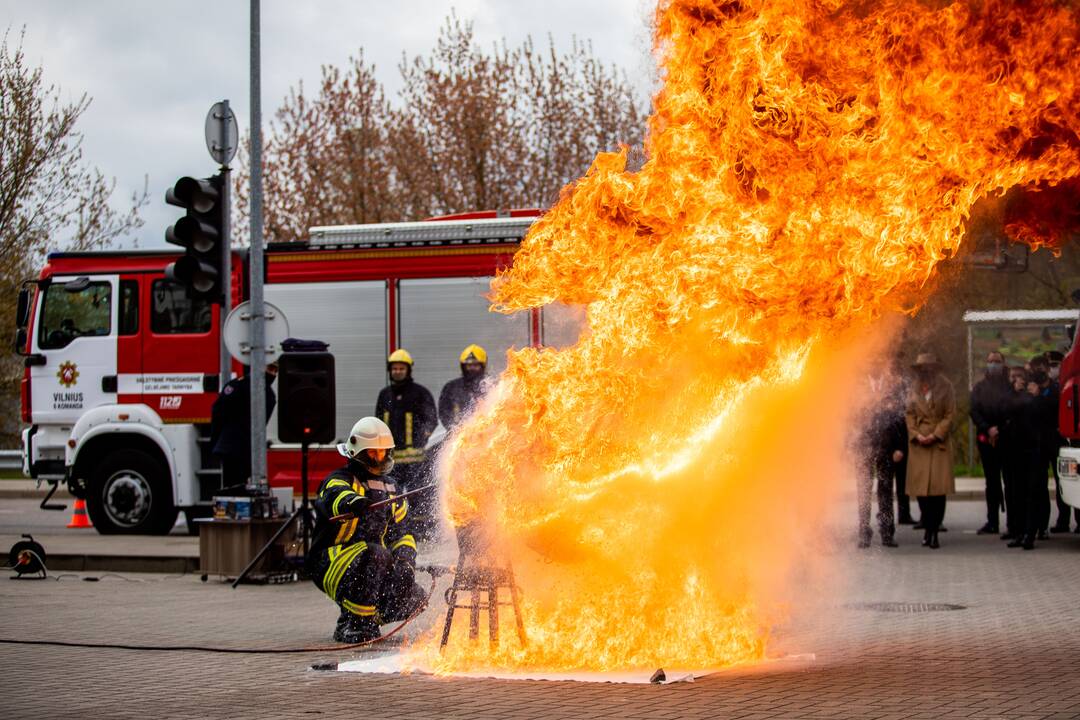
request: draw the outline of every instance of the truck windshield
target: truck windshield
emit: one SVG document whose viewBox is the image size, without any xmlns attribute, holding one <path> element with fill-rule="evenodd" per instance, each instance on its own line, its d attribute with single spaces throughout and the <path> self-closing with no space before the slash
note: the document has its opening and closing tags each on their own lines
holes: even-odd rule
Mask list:
<svg viewBox="0 0 1080 720">
<path fill-rule="evenodd" d="M 111 284 L 107 282 L 91 282 L 84 288 L 75 292 L 68 291 L 62 282 L 49 285 L 45 291 L 38 340 L 40 349 L 56 349 L 65 347 L 78 337 L 91 336 L 108 336 L 111 330 Z"/>
</svg>

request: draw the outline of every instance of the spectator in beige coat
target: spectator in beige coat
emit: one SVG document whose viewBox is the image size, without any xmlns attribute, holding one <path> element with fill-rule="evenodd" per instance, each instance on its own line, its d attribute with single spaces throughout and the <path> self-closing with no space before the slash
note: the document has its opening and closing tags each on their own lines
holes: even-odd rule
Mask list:
<svg viewBox="0 0 1080 720">
<path fill-rule="evenodd" d="M 912 367 L 915 375 L 907 400 L 906 415 L 909 443 L 906 491 L 909 496 L 916 498 L 920 507 L 924 533 L 923 545 L 935 549 L 940 547 L 938 535 L 945 514 L 946 496 L 956 491 L 953 473 L 953 448 L 950 431 L 956 414 L 954 387 L 941 372 L 941 365 L 933 353 L 920 353 Z"/>
</svg>

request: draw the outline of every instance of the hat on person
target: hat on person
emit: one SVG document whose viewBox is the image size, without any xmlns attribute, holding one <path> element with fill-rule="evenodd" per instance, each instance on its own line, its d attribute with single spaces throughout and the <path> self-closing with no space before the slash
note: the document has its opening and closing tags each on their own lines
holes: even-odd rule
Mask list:
<svg viewBox="0 0 1080 720">
<path fill-rule="evenodd" d="M 911 368 L 928 367 L 940 367 L 940 364 L 935 354 L 927 352 L 923 352 L 918 354 L 916 359 Z"/>
<path fill-rule="evenodd" d="M 1046 356 L 1050 363 L 1061 363 L 1065 357 L 1060 351 L 1047 351 Z"/>
</svg>

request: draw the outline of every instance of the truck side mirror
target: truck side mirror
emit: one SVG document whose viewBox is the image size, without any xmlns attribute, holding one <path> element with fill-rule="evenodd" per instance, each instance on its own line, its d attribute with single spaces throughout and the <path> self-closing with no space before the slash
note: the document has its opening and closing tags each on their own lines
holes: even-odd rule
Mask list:
<svg viewBox="0 0 1080 720">
<path fill-rule="evenodd" d="M 26 355 L 27 333 L 27 327 L 19 327 L 16 331 L 13 346 L 14 352 L 19 355 Z"/>
<path fill-rule="evenodd" d="M 22 329 L 28 325 L 30 305 L 30 292 L 28 288 L 22 288 L 19 292 L 17 300 L 16 315 L 16 327 Z"/>
</svg>

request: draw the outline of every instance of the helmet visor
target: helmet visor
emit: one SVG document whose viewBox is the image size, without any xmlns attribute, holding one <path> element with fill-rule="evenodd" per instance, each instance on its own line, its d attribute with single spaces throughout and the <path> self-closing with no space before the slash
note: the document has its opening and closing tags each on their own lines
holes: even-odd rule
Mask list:
<svg viewBox="0 0 1080 720">
<path fill-rule="evenodd" d="M 369 448 L 359 452 L 354 458 L 359 462 L 374 475 L 383 475 L 389 472 L 394 466 L 394 461 L 390 450 L 383 448 Z"/>
</svg>

